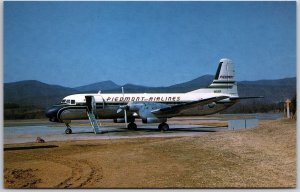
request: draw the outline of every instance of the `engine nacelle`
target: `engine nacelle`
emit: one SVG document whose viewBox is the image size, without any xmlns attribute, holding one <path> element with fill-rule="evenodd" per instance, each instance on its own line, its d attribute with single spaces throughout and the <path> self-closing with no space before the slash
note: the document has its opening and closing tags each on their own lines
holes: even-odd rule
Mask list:
<svg viewBox="0 0 300 192">
<path fill-rule="evenodd" d="M 167 118 L 161 118 L 150 117 L 146 118 L 143 118 L 142 121 L 144 123 L 160 123 L 167 122 Z"/>
<path fill-rule="evenodd" d="M 113 119 L 113 122 L 116 123 L 125 123 L 125 118 L 117 118 Z M 135 118 L 127 118 L 127 121 L 130 122 L 135 122 Z"/>
<path fill-rule="evenodd" d="M 129 102 L 127 105 L 127 110 L 136 111 L 137 111 L 144 107 L 145 106 L 144 103 L 139 103 Z"/>
</svg>

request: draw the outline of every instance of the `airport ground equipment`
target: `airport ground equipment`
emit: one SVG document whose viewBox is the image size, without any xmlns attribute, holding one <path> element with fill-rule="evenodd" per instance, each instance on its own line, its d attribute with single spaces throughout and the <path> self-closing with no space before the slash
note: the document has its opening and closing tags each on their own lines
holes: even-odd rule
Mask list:
<svg viewBox="0 0 300 192">
<path fill-rule="evenodd" d="M 228 128 L 233 130 L 246 128 L 250 128 L 257 127 L 258 125 L 258 119 L 233 119 L 228 121 Z"/>
</svg>

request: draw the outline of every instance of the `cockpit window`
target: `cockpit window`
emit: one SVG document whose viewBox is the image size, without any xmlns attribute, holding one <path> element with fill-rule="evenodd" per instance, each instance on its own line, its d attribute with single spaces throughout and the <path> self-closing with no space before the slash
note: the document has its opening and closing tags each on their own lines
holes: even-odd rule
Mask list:
<svg viewBox="0 0 300 192">
<path fill-rule="evenodd" d="M 70 104 L 75 105 L 76 103 L 76 101 L 74 100 L 67 99 L 69 100 L 63 99 L 61 102 L 61 104 Z"/>
</svg>

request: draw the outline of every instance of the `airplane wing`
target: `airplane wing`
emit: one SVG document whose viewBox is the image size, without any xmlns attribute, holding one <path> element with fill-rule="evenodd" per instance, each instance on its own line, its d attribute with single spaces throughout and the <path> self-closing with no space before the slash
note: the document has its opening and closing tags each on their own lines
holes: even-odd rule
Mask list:
<svg viewBox="0 0 300 192">
<path fill-rule="evenodd" d="M 190 109 L 188 108 L 193 108 L 199 106 L 203 106 L 209 104 L 213 102 L 216 102 L 230 97 L 226 96 L 220 96 L 218 97 L 213 97 L 205 99 L 197 100 L 198 101 L 189 102 L 184 104 L 174 105 L 176 106 L 171 106 L 163 108 L 152 110 L 151 113 L 159 115 L 166 114 L 178 113 L 179 112 L 183 110 Z"/>
<path fill-rule="evenodd" d="M 236 100 L 249 99 L 262 98 L 264 98 L 264 96 L 250 96 L 248 97 L 238 97 L 230 98 L 230 100 Z"/>
</svg>

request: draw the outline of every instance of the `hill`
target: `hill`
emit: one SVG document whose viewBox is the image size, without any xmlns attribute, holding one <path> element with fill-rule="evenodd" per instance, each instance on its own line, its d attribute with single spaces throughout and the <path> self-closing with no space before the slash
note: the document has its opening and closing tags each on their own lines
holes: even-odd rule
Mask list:
<svg viewBox="0 0 300 192">
<path fill-rule="evenodd" d="M 111 81 L 105 81 L 74 88 L 70 88 L 57 85 L 51 85 L 33 80 L 26 81 L 23 81 L 11 83 L 4 83 L 4 103 L 13 103 L 21 105 L 33 105 L 44 108 L 48 107 L 58 102 L 67 95 L 84 92 L 97 92 L 100 90 L 104 93 L 121 93 L 121 86 Z M 292 98 L 296 92 L 296 79 L 295 77 L 289 78 L 274 80 L 243 81 L 238 82 L 239 96 L 264 96 L 264 99 L 259 99 L 259 103 L 264 103 L 268 104 L 281 102 L 288 98 Z M 123 85 L 124 89 L 126 93 L 146 92 L 150 93 L 157 92 L 186 92 L 203 87 L 205 87 L 212 82 L 213 76 L 211 75 L 205 75 L 187 82 L 166 87 L 152 87 L 130 84 Z M 258 102 L 256 101 L 250 100 L 245 102 Z"/>
<path fill-rule="evenodd" d="M 293 78 L 287 78 L 275 80 L 270 80 L 248 81 L 243 81 L 239 82 L 238 87 L 239 95 L 242 96 L 257 95 L 261 95 L 265 97 L 265 98 L 261 100 L 262 102 L 267 103 L 276 103 L 284 101 L 289 98 L 289 99 L 293 97 L 296 93 L 296 79 L 295 77 Z"/>
<path fill-rule="evenodd" d="M 83 86 L 73 88 L 75 89 L 82 92 L 85 92 L 93 90 L 101 90 L 101 91 L 105 90 L 116 89 L 120 87 L 120 86 L 115 83 L 111 81 L 104 81 L 96 83 L 95 83 Z"/>
<path fill-rule="evenodd" d="M 64 96 L 76 93 L 78 91 L 74 89 L 57 85 L 51 85 L 47 84 L 34 80 L 25 80 L 27 81 L 23 81 L 11 83 L 5 83 L 4 86 L 4 103 L 15 103 L 21 105 L 33 105 L 41 107 L 47 107 L 59 102 Z"/>
<path fill-rule="evenodd" d="M 124 89 L 126 93 L 136 93 L 140 92 L 147 93 L 158 93 L 169 92 L 173 93 L 177 92 L 182 93 L 194 90 L 195 89 L 202 88 L 208 86 L 212 81 L 214 76 L 212 75 L 205 75 L 192 80 L 178 84 L 173 85 L 166 87 L 150 87 L 139 85 L 131 84 L 127 84 L 123 85 Z M 104 89 L 91 89 L 86 91 L 93 92 L 98 92 L 98 90 L 101 90 L 101 92 L 106 93 L 119 93 L 121 92 L 121 88 L 122 86 L 107 88 L 108 86 L 104 86 L 107 87 Z M 92 84 L 88 85 L 85 86 L 93 88 Z M 104 82 L 99 82 L 102 83 Z"/>
</svg>

